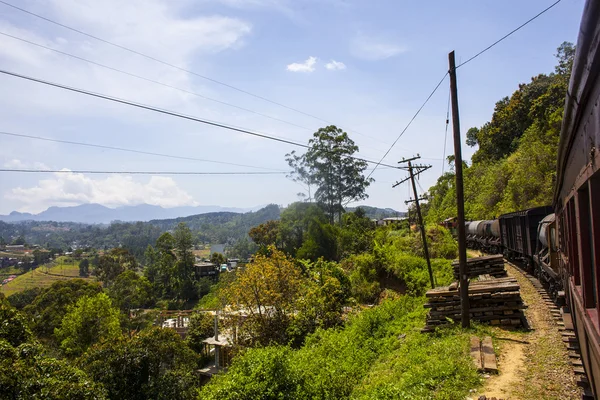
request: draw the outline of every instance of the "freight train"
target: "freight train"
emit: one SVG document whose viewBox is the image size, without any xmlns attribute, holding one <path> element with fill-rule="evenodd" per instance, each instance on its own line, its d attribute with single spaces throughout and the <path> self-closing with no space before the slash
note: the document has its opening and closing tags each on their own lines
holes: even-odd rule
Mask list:
<svg viewBox="0 0 600 400">
<path fill-rule="evenodd" d="M 491 253 L 502 253 L 509 260 L 519 261 L 544 283 L 557 302 L 564 302 L 566 310 L 570 312 L 580 349 L 582 361 L 593 393 L 598 399 L 600 394 L 600 0 L 587 0 L 581 24 L 565 107 L 559 142 L 556 184 L 551 206 L 538 207 L 502 215 L 496 219 L 485 221 L 470 221 L 466 223 L 468 247 Z M 452 220 L 446 220 L 445 225 L 452 225 Z"/>
</svg>

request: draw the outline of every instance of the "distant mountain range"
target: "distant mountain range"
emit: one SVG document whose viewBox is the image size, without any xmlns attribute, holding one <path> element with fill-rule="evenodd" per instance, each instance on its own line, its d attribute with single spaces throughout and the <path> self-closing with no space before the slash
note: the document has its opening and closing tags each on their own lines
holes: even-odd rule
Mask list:
<svg viewBox="0 0 600 400">
<path fill-rule="evenodd" d="M 244 213 L 250 211 L 255 211 L 265 206 L 260 206 L 252 208 L 238 208 L 214 206 L 191 206 L 168 208 L 145 204 L 133 206 L 124 206 L 116 208 L 111 208 L 98 204 L 85 204 L 77 206 L 61 207 L 53 206 L 44 211 L 37 214 L 25 213 L 14 211 L 7 215 L 0 215 L 0 221 L 9 222 L 34 221 L 45 221 L 68 222 L 95 224 L 107 224 L 114 221 L 132 222 L 137 221 L 146 221 L 162 219 L 170 219 L 214 212 L 225 212 Z"/>
<path fill-rule="evenodd" d="M 8 222 L 39 221 L 71 222 L 89 224 L 108 224 L 115 221 L 128 222 L 141 222 L 176 219 L 202 214 L 219 212 L 242 213 L 259 210 L 265 206 L 259 206 L 251 208 L 238 208 L 215 206 L 191 206 L 168 208 L 145 204 L 133 206 L 124 206 L 116 208 L 111 208 L 98 204 L 85 204 L 77 206 L 59 207 L 53 206 L 44 211 L 37 214 L 25 213 L 14 211 L 7 215 L 0 215 L 0 221 Z M 360 206 L 370 218 L 382 218 L 396 216 L 405 216 L 406 213 L 396 211 L 389 208 L 385 209 L 367 206 Z M 357 208 L 348 208 L 347 211 L 353 211 Z"/>
</svg>

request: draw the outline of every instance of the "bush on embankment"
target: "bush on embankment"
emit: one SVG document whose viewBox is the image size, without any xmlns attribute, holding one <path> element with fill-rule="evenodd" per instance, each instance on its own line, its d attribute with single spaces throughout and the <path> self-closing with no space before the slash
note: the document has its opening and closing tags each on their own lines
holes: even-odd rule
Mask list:
<svg viewBox="0 0 600 400">
<path fill-rule="evenodd" d="M 369 398 L 420 399 L 449 399 L 464 398 L 471 388 L 479 386 L 479 378 L 468 356 L 468 335 L 447 329 L 434 334 L 421 334 L 425 313 L 422 298 L 403 296 L 399 299 L 386 301 L 351 318 L 344 328 L 338 329 L 319 330 L 308 337 L 304 346 L 297 350 L 284 346 L 277 346 L 249 349 L 235 359 L 227 372 L 217 376 L 199 392 L 199 399 L 323 399 L 365 399 Z"/>
</svg>

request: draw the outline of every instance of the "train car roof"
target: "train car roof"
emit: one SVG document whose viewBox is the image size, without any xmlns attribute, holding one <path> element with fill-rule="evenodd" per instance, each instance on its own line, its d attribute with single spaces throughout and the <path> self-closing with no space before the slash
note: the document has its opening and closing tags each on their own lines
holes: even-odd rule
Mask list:
<svg viewBox="0 0 600 400">
<path fill-rule="evenodd" d="M 559 202 L 559 198 L 564 181 L 564 174 L 574 138 L 585 111 L 586 104 L 595 83 L 600 73 L 600 48 L 599 44 L 600 34 L 600 2 L 596 0 L 587 0 L 584 10 L 579 32 L 575 57 L 565 103 L 563 119 L 560 136 L 557 165 L 557 183 L 554 191 L 553 204 L 555 208 Z"/>
<path fill-rule="evenodd" d="M 528 209 L 500 215 L 498 218 L 499 219 L 509 218 L 517 216 L 532 215 L 530 214 L 537 215 L 545 215 L 549 214 L 553 211 L 552 210 L 551 206 L 539 206 L 541 207 L 537 207 Z"/>
</svg>

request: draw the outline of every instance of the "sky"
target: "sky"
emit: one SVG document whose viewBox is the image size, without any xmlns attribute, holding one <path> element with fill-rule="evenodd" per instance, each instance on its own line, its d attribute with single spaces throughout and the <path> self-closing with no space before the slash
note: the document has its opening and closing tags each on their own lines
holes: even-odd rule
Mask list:
<svg viewBox="0 0 600 400">
<path fill-rule="evenodd" d="M 551 4 L 553 0 L 458 1 L 346 0 L 2 0 L 49 19 L 165 62 L 160 63 L 38 18 L 0 3 L 0 69 L 132 101 L 305 144 L 318 128 L 332 124 L 344 129 L 360 148 L 359 157 L 379 161 L 448 69 L 448 53 L 455 49 L 457 62 L 465 61 Z M 0 74 L 0 166 L 4 169 L 221 172 L 289 172 L 284 154 L 303 148 L 79 94 Z M 0 172 L 0 215 L 16 211 L 37 213 L 49 207 L 96 203 L 111 207 L 145 203 L 163 206 L 210 205 L 249 207 L 272 203 L 284 206 L 296 200 L 303 187 L 287 178 L 285 173 L 266 175 L 157 175 Z M 554 71 L 556 48 L 564 41 L 576 42 L 585 0 L 562 0 L 557 6 L 457 71 L 462 141 L 468 128 L 489 122 L 496 102 L 538 74 Z M 420 175 L 419 193 L 433 185 L 442 172 L 444 156 L 453 153 L 452 125 L 445 134 L 450 82 L 447 78 L 382 162 L 390 164 L 418 154 L 433 167 Z M 380 166 L 372 175 L 375 179 L 361 204 L 405 210 L 410 188 L 407 182 L 392 190 L 392 184 L 406 176 L 406 172 Z M 11 136 L 6 133 L 102 145 L 197 159 L 186 160 Z M 19 38 L 87 60 L 91 63 L 12 38 Z M 463 145 L 463 157 L 468 160 L 475 149 Z"/>
</svg>

